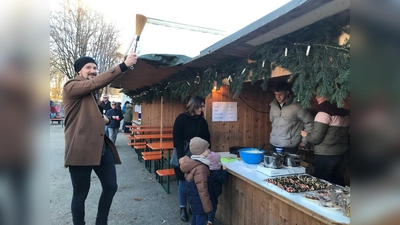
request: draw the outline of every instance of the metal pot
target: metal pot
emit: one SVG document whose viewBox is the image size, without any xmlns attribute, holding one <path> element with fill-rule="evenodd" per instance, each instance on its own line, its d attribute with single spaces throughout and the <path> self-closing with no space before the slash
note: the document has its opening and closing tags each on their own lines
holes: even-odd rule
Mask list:
<svg viewBox="0 0 400 225">
<path fill-rule="evenodd" d="M 290 167 L 296 167 L 300 166 L 301 160 L 302 162 L 301 156 L 300 156 L 293 154 L 285 154 L 284 161 L 284 165 Z"/>
<path fill-rule="evenodd" d="M 264 166 L 268 168 L 270 168 L 279 169 L 283 167 L 283 158 L 278 154 L 266 154 L 268 155 L 264 155 Z"/>
<path fill-rule="evenodd" d="M 301 162 L 301 160 L 299 159 L 287 157 L 285 162 L 286 166 L 291 167 L 299 167 Z"/>
</svg>

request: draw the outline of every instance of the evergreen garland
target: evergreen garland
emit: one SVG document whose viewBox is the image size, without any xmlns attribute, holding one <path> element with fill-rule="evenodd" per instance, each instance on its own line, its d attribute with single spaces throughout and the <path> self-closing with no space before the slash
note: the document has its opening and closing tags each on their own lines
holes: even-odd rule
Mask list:
<svg viewBox="0 0 400 225">
<path fill-rule="evenodd" d="M 183 101 L 194 94 L 206 98 L 212 91 L 215 80 L 220 87 L 224 78 L 231 78 L 229 89 L 234 98 L 238 97 L 246 80 L 250 80 L 252 84 L 259 80 L 263 80 L 261 86 L 264 91 L 268 89 L 267 83 L 273 69 L 277 66 L 284 68 L 292 73 L 289 79 L 290 83 L 294 80 L 292 89 L 296 97 L 296 101 L 306 108 L 310 107 L 310 101 L 318 88 L 319 94 L 325 96 L 340 107 L 344 105 L 344 99 L 348 97 L 350 92 L 349 80 L 350 74 L 350 41 L 341 46 L 338 43 L 338 37 L 344 32 L 349 34 L 350 27 L 349 23 L 342 25 L 335 21 L 326 19 L 318 22 L 280 38 L 275 39 L 262 45 L 245 59 L 217 63 L 210 67 L 203 70 L 185 70 L 172 75 L 164 81 L 149 87 L 145 87 L 127 93 L 135 104 L 148 103 L 158 100 L 162 97 L 166 99 L 179 99 Z"/>
</svg>

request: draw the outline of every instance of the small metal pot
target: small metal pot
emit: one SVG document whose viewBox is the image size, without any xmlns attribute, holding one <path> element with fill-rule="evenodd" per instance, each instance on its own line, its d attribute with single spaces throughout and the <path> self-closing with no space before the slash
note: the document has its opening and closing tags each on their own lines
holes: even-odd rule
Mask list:
<svg viewBox="0 0 400 225">
<path fill-rule="evenodd" d="M 283 158 L 278 154 L 274 154 L 272 155 L 264 155 L 264 166 L 268 168 L 270 168 L 279 169 L 283 167 Z"/>
<path fill-rule="evenodd" d="M 291 167 L 299 167 L 300 165 L 301 160 L 299 159 L 287 157 L 286 160 L 286 166 Z"/>
<path fill-rule="evenodd" d="M 301 156 L 300 156 L 293 154 L 285 154 L 284 161 L 284 165 L 290 167 L 296 167 L 300 166 L 301 160 L 302 162 Z"/>
</svg>

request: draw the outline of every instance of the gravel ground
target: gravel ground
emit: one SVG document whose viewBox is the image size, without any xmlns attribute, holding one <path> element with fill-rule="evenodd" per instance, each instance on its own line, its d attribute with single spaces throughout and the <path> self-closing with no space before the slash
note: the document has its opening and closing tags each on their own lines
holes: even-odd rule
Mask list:
<svg viewBox="0 0 400 225">
<path fill-rule="evenodd" d="M 136 154 L 133 149 L 126 144 L 127 140 L 123 133 L 119 133 L 117 138 L 116 145 L 119 152 L 122 164 L 116 166 L 117 171 L 118 189 L 113 201 L 110 212 L 108 224 L 122 225 L 129 224 L 144 224 L 146 225 L 159 224 L 169 225 L 190 224 L 189 222 L 181 222 L 179 215 L 180 212 L 177 195 L 177 187 L 175 178 L 171 178 L 170 194 L 167 194 L 156 180 L 154 172 L 150 173 L 144 168 L 144 162 L 138 162 Z M 72 217 L 70 209 L 72 194 L 72 187 L 69 175 L 68 169 L 63 167 L 64 147 L 64 135 L 62 125 L 54 124 L 50 126 L 50 224 L 59 225 L 72 224 Z M 90 225 L 95 223 L 95 219 L 97 211 L 97 206 L 101 191 L 101 185 L 95 173 L 93 171 L 92 176 L 91 188 L 86 201 L 86 224 Z M 216 220 L 216 225 L 220 224 Z"/>
</svg>

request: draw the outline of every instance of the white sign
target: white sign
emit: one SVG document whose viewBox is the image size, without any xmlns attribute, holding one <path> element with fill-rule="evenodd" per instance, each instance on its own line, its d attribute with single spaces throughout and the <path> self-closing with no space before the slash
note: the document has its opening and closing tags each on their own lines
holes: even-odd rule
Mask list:
<svg viewBox="0 0 400 225">
<path fill-rule="evenodd" d="M 136 112 L 141 112 L 141 105 L 135 105 L 134 110 Z"/>
<path fill-rule="evenodd" d="M 213 102 L 212 105 L 212 121 L 237 121 L 237 102 Z"/>
</svg>

